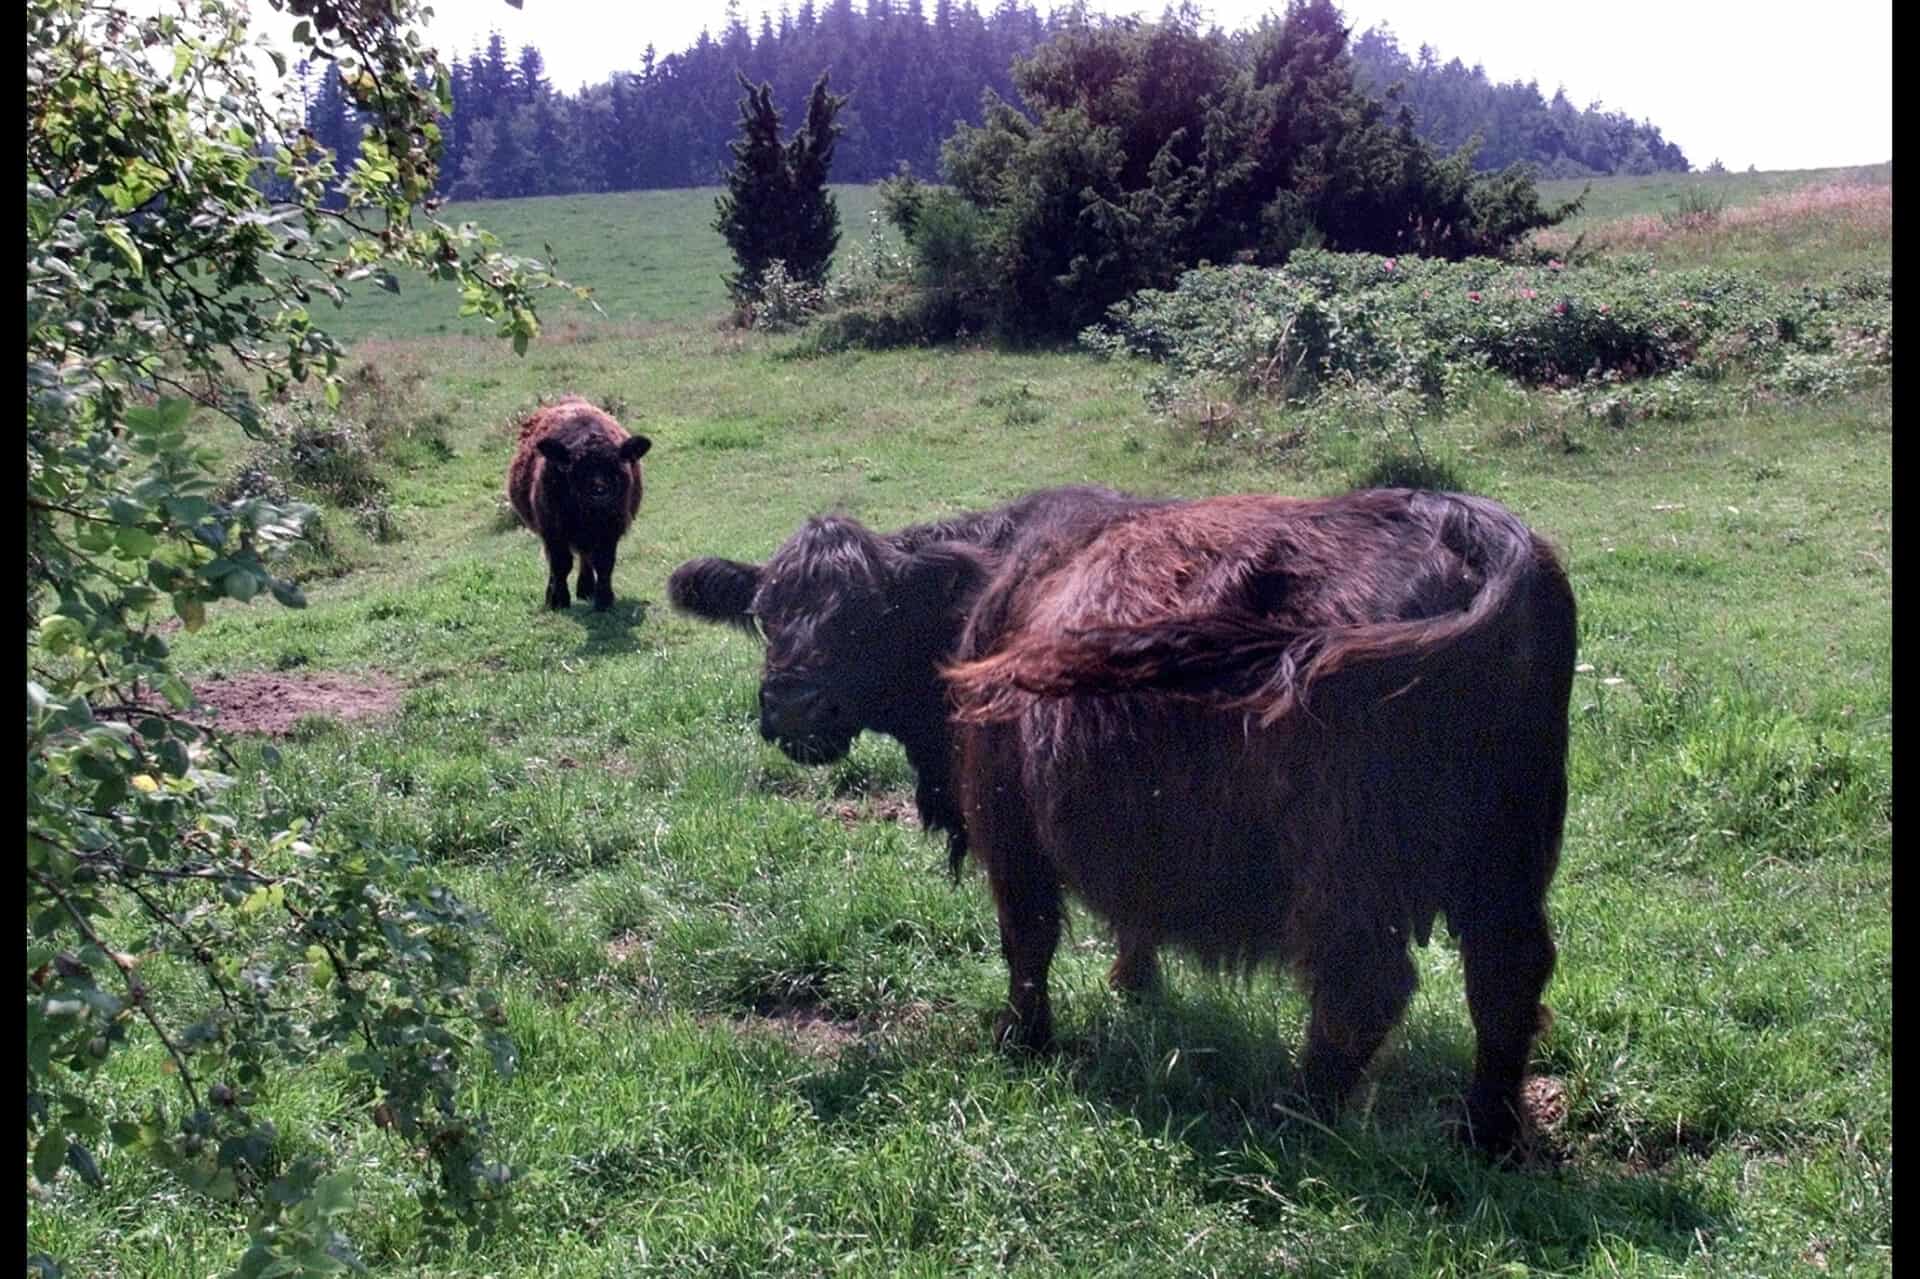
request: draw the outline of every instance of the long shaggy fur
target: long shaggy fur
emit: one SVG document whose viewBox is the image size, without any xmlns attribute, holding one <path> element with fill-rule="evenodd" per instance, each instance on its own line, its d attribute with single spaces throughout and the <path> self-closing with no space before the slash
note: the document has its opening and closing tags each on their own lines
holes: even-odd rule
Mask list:
<svg viewBox="0 0 1920 1279">
<path fill-rule="evenodd" d="M 981 590 L 947 674 L 957 732 L 956 781 L 972 854 L 988 871 L 1010 967 L 1009 1037 L 1043 1043 L 1052 1031 L 1045 981 L 1066 894 L 1108 919 L 1122 943 L 1115 979 L 1152 974 L 1154 948 L 1173 943 L 1223 966 L 1275 961 L 1296 968 L 1312 992 L 1314 1013 L 1301 1068 L 1303 1089 L 1331 1102 L 1350 1088 L 1412 994 L 1409 940 L 1425 941 L 1440 914 L 1460 936 L 1481 1054 L 1469 1111 L 1476 1141 L 1499 1148 L 1515 1134 L 1519 1085 L 1554 956 L 1543 901 L 1557 862 L 1566 798 L 1567 709 L 1575 646 L 1573 598 L 1554 552 L 1506 510 L 1483 499 L 1421 492 L 1369 491 L 1327 500 L 1228 497 L 1145 510 L 1058 545 L 1028 544 Z"/>
</svg>

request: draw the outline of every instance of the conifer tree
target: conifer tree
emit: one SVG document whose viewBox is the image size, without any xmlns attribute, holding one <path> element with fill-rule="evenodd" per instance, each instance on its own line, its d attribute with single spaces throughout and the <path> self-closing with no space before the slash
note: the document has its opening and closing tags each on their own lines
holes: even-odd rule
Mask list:
<svg viewBox="0 0 1920 1279">
<path fill-rule="evenodd" d="M 826 183 L 840 126 L 834 120 L 847 98 L 827 91 L 828 76 L 823 73 L 810 94 L 806 124 L 783 146 L 780 140 L 780 117 L 773 105 L 771 84 L 755 87 L 742 76 L 737 78 L 747 94 L 740 102 L 740 138 L 728 145 L 737 162 L 727 178 L 728 192 L 716 199 L 716 228 L 726 240 L 739 269 L 725 279 L 734 299 L 743 302 L 756 297 L 768 265 L 781 260 L 790 278 L 815 283 L 823 281 L 838 238 L 838 212 Z"/>
</svg>

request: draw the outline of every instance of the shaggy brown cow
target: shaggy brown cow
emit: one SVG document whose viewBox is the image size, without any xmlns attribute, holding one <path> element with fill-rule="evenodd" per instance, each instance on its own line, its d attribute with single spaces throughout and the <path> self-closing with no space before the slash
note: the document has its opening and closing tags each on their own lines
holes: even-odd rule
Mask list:
<svg viewBox="0 0 1920 1279">
<path fill-rule="evenodd" d="M 863 729 L 899 739 L 916 773 L 916 805 L 925 828 L 946 833 L 955 869 L 965 856 L 965 832 L 951 791 L 952 736 L 937 666 L 956 650 L 970 599 L 960 591 L 954 547 L 971 547 L 991 555 L 1003 554 L 1023 537 L 1094 526 L 1155 504 L 1099 487 L 1070 487 L 1039 492 L 1002 507 L 878 535 L 851 520 L 831 517 L 809 520 L 763 567 L 710 557 L 686 561 L 668 579 L 668 598 L 680 611 L 761 634 L 768 646 L 760 700 L 762 734 L 798 762 L 814 766 L 840 759 Z"/>
<path fill-rule="evenodd" d="M 613 604 L 612 577 L 617 543 L 626 532 L 642 501 L 642 459 L 652 444 L 646 436 L 630 435 L 616 420 L 584 399 L 569 398 L 541 407 L 521 424 L 518 445 L 506 477 L 508 499 L 522 523 L 542 538 L 549 566 L 546 605 L 560 611 L 571 605 L 566 580 L 576 553 L 579 557 L 578 596 L 592 599 L 595 610 L 606 610 Z"/>
<path fill-rule="evenodd" d="M 1289 962 L 1309 980 L 1314 1010 L 1301 1072 L 1306 1091 L 1329 1102 L 1344 1096 L 1404 1009 L 1415 978 L 1406 943 L 1426 940 L 1439 912 L 1460 937 L 1480 1047 L 1470 1105 L 1473 1139 L 1492 1149 L 1512 1140 L 1517 1094 L 1555 952 L 1543 913 L 1565 809 L 1566 706 L 1573 662 L 1573 599 L 1552 552 L 1498 505 L 1472 498 L 1387 490 L 1316 502 L 1254 496 L 1189 503 L 1148 502 L 1097 489 L 1040 492 L 999 511 L 881 537 L 848 520 L 812 520 L 763 568 L 710 559 L 683 564 L 668 585 L 676 607 L 764 632 L 769 648 L 761 695 L 761 732 L 802 763 L 838 759 L 863 727 L 898 736 L 918 774 L 922 819 L 948 834 L 956 868 L 971 844 L 995 891 L 1012 994 L 1001 1037 L 1036 1046 L 1052 1036 L 1045 980 L 1068 890 L 1113 922 L 1121 948 L 1111 979 L 1125 989 L 1153 984 L 1156 946 L 1172 941 L 1220 963 Z M 959 726 L 931 670 L 950 655 Z"/>
<path fill-rule="evenodd" d="M 974 856 L 985 866 L 997 906 L 1011 990 L 999 1033 L 1021 1044 L 1044 1045 L 1052 1035 L 1046 976 L 1060 931 L 1063 889 L 1111 922 L 1120 941 L 1119 984 L 1151 983 L 1154 946 L 1171 941 L 1218 965 L 1272 960 L 1294 967 L 1310 990 L 1312 1013 L 1300 1070 L 1301 1091 L 1322 1104 L 1343 1098 L 1404 1011 L 1417 981 L 1408 940 L 1424 943 L 1440 913 L 1460 940 L 1467 996 L 1479 1043 L 1467 1110 L 1472 1140 L 1494 1151 L 1510 1145 L 1519 1124 L 1519 1091 L 1555 958 L 1544 902 L 1557 863 L 1567 796 L 1568 705 L 1575 657 L 1575 601 L 1554 552 L 1506 510 L 1484 499 L 1395 489 L 1327 499 L 1219 498 L 1143 512 L 1080 538 L 1024 546 L 1022 564 L 978 563 L 992 577 L 974 604 L 949 681 L 957 715 L 959 797 Z"/>
</svg>

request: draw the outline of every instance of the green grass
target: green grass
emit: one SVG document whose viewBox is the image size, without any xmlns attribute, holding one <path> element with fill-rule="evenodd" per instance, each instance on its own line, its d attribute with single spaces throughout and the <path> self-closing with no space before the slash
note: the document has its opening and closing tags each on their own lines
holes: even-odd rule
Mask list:
<svg viewBox="0 0 1920 1279">
<path fill-rule="evenodd" d="M 1213 981 L 1175 961 L 1165 999 L 1130 1006 L 1102 983 L 1110 946 L 1082 915 L 1055 972 L 1060 1054 L 1036 1062 L 1002 1058 L 987 1032 L 1005 990 L 993 913 L 979 877 L 945 878 L 944 848 L 894 817 L 913 781 L 898 748 L 867 736 L 844 763 L 802 770 L 758 740 L 749 640 L 673 616 L 663 603 L 666 574 L 696 554 L 762 559 L 807 514 L 837 507 L 882 527 L 998 500 L 1052 482 L 1099 481 L 1156 493 L 1335 492 L 1397 447 L 1377 426 L 1332 423 L 1284 453 L 1203 445 L 1151 414 L 1119 368 L 1073 353 L 1011 354 L 977 349 L 785 358 L 795 341 L 720 329 L 720 261 L 603 262 L 584 237 L 561 247 L 562 267 L 628 299 L 613 324 L 563 322 L 522 361 L 501 342 L 437 333 L 422 311 L 362 351 L 446 448 L 407 450 L 387 475 L 402 542 L 353 542 L 301 614 L 263 603 L 219 607 L 175 652 L 196 678 L 253 669 L 376 670 L 408 682 L 402 712 L 388 722 L 306 725 L 274 763 L 243 746 L 238 808 L 312 814 L 419 850 L 491 917 L 490 975 L 504 991 L 521 1071 L 478 1086 L 506 1157 L 523 1172 L 513 1230 L 479 1251 L 423 1252 L 410 1189 L 420 1175 L 397 1145 L 362 1121 L 366 1105 L 340 1069 L 322 1067 L 271 1081 L 286 1154 L 323 1144 L 359 1183 L 348 1227 L 378 1274 L 1786 1275 L 1891 1272 L 1891 387 L 1815 401 L 1717 399 L 1710 415 L 1688 421 L 1555 429 L 1551 399 L 1488 384 L 1421 435 L 1462 483 L 1511 505 L 1564 548 L 1582 609 L 1572 806 L 1552 902 L 1561 959 L 1534 1068 L 1565 1088 L 1558 1163 L 1496 1170 L 1456 1146 L 1447 1127 L 1473 1054 L 1456 954 L 1442 936 L 1418 955 L 1423 985 L 1354 1114 L 1327 1131 L 1287 1119 L 1268 1104 L 1289 1077 L 1304 1001 L 1273 978 Z M 539 608 L 544 567 L 531 537 L 499 520 L 501 482 L 516 414 L 539 396 L 574 391 L 619 400 L 625 421 L 653 437 L 646 502 L 617 567 L 610 614 Z M 73 1273 L 198 1277 L 233 1264 L 245 1211 L 208 1204 L 108 1156 L 106 1190 L 65 1179 L 29 1216 L 29 1246 L 63 1256 Z M 710 192 L 572 201 L 608 256 L 704 242 Z M 484 210 L 515 243 L 559 233 L 550 200 Z M 128 1109 L 152 1088 L 163 1052 L 115 1058 L 111 1086 Z"/>
<path fill-rule="evenodd" d="M 1596 180 L 1580 214 L 1535 237 L 1540 246 L 1565 252 L 1577 242 L 1590 251 L 1629 251 L 1650 255 L 1659 266 L 1684 267 L 1704 262 L 1757 272 L 1781 283 L 1797 286 L 1821 282 L 1844 272 L 1888 267 L 1890 258 L 1892 211 L 1890 164 L 1863 167 L 1745 174 L 1664 175 Z M 1552 182 L 1540 184 L 1545 199 L 1568 199 L 1580 193 L 1580 183 Z"/>
<path fill-rule="evenodd" d="M 1639 177 L 1624 176 L 1593 179 L 1581 211 L 1562 226 L 1573 234 L 1601 223 L 1640 214 L 1658 214 L 1680 208 L 1688 193 L 1696 191 L 1733 207 L 1812 186 L 1844 182 L 1871 185 L 1892 185 L 1891 162 L 1880 165 L 1786 171 L 1671 174 L 1665 173 Z M 1538 184 L 1543 205 L 1551 205 L 1577 197 L 1590 184 L 1581 178 L 1543 181 Z"/>
<path fill-rule="evenodd" d="M 448 223 L 474 222 L 496 236 L 507 254 L 549 261 L 568 282 L 592 288 L 601 314 L 565 295 L 541 303 L 542 329 L 549 338 L 595 340 L 670 321 L 722 317 L 729 308 L 722 280 L 734 268 L 724 241 L 712 227 L 717 188 L 698 188 L 450 204 L 436 216 Z M 342 310 L 316 310 L 315 320 L 346 342 L 392 335 L 489 334 L 489 326 L 475 318 L 460 319 L 449 295 L 424 279 L 405 279 L 397 296 L 365 284 Z M 831 187 L 840 215 L 842 252 L 867 234 L 868 213 L 879 206 L 876 187 L 838 185 Z"/>
</svg>

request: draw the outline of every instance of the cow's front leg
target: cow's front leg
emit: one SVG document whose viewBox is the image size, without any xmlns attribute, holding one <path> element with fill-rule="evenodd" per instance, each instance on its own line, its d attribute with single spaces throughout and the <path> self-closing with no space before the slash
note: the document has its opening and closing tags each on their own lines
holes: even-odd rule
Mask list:
<svg viewBox="0 0 1920 1279">
<path fill-rule="evenodd" d="M 591 598 L 595 611 L 607 611 L 614 602 L 612 583 L 616 545 L 611 540 L 582 556 L 583 568 L 579 594 L 582 599 Z"/>
<path fill-rule="evenodd" d="M 1311 953 L 1312 1006 L 1306 1046 L 1299 1065 L 1299 1088 L 1315 1108 L 1329 1115 L 1336 1113 L 1391 1030 L 1403 1016 L 1417 983 L 1417 971 L 1408 952 L 1406 938 L 1398 932 L 1362 928 L 1323 939 Z"/>
<path fill-rule="evenodd" d="M 598 585 L 594 556 L 590 553 L 582 553 L 579 557 L 579 569 L 575 587 L 575 596 L 582 600 L 594 599 L 597 595 Z"/>
</svg>

